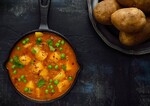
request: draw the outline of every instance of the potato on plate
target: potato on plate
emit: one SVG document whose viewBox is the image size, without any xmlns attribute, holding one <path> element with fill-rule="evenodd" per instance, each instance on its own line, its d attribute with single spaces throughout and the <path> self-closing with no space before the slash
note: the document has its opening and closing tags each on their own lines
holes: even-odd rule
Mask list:
<svg viewBox="0 0 150 106">
<path fill-rule="evenodd" d="M 118 30 L 129 33 L 134 33 L 139 31 L 143 29 L 146 23 L 146 19 L 144 14 L 140 9 L 134 8 L 122 8 L 124 9 L 120 9 L 114 12 L 111 16 L 111 21 L 112 23 Z"/>
<path fill-rule="evenodd" d="M 132 46 L 142 43 L 150 38 L 150 29 L 149 31 L 150 25 L 150 18 L 147 18 L 147 21 L 145 27 L 144 26 L 143 30 L 140 31 L 140 32 L 132 34 L 127 33 L 123 32 L 120 32 L 119 38 L 121 43 L 124 45 L 128 46 Z"/>
<path fill-rule="evenodd" d="M 150 13 L 150 7 L 149 9 L 150 4 L 150 0 L 117 0 L 122 6 L 127 7 L 136 7 L 140 9 L 144 12 L 146 13 Z"/>
<path fill-rule="evenodd" d="M 94 14 L 95 19 L 100 23 L 106 25 L 111 25 L 111 14 L 113 13 L 120 8 L 119 4 L 115 1 L 117 0 L 104 0 L 106 1 L 102 1 L 98 3 L 97 4 L 95 7 L 93 12 Z"/>
</svg>

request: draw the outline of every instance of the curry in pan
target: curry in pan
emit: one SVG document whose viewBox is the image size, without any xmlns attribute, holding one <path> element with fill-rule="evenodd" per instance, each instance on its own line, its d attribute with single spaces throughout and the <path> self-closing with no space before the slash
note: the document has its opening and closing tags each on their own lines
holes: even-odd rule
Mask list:
<svg viewBox="0 0 150 106">
<path fill-rule="evenodd" d="M 77 62 L 75 54 L 73 50 L 67 41 L 66 41 L 61 37 L 53 33 L 45 32 L 35 32 L 25 37 L 15 45 L 10 55 L 10 58 L 7 64 L 7 68 L 9 71 L 10 77 L 15 87 L 20 93 L 29 98 L 36 100 L 41 100 L 43 101 L 48 100 L 52 100 L 61 96 L 67 92 L 69 88 L 70 88 L 74 81 L 78 70 L 79 70 L 79 66 Z"/>
</svg>

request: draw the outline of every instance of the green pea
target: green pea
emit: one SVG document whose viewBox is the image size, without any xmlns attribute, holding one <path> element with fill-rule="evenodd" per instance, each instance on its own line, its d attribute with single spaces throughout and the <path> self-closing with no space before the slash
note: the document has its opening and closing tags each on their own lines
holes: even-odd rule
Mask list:
<svg viewBox="0 0 150 106">
<path fill-rule="evenodd" d="M 36 54 L 36 51 L 33 47 L 31 51 L 33 54 Z"/>
<path fill-rule="evenodd" d="M 65 72 L 66 70 L 66 66 L 64 65 L 62 65 L 62 68 Z"/>
<path fill-rule="evenodd" d="M 19 83 L 21 80 L 19 77 L 18 79 Z"/>
<path fill-rule="evenodd" d="M 17 71 L 15 70 L 14 69 L 13 74 L 17 74 Z"/>
<path fill-rule="evenodd" d="M 39 37 L 37 40 L 40 42 L 43 40 Z"/>
<path fill-rule="evenodd" d="M 37 38 L 36 43 L 39 44 L 42 42 L 42 38 L 38 37 L 40 38 Z"/>
<path fill-rule="evenodd" d="M 48 65 L 48 69 L 52 69 L 52 65 Z"/>
<path fill-rule="evenodd" d="M 50 85 L 51 90 L 53 87 L 53 85 Z"/>
<path fill-rule="evenodd" d="M 22 42 L 23 46 L 24 45 L 27 43 L 24 39 Z"/>
<path fill-rule="evenodd" d="M 58 49 L 61 51 L 64 49 L 61 47 Z"/>
<path fill-rule="evenodd" d="M 47 41 L 47 44 L 50 46 L 54 45 L 53 44 L 53 40 L 51 39 Z"/>
<path fill-rule="evenodd" d="M 68 80 L 72 80 L 73 79 L 70 75 L 68 78 Z"/>
<path fill-rule="evenodd" d="M 25 39 L 26 43 L 30 41 L 29 38 L 27 38 Z"/>
<path fill-rule="evenodd" d="M 47 88 L 45 91 L 46 94 L 49 94 L 47 93 L 49 92 Z"/>
<path fill-rule="evenodd" d="M 56 43 L 55 45 L 56 47 L 60 47 L 60 43 Z"/>
<path fill-rule="evenodd" d="M 59 67 L 58 65 L 55 65 L 55 66 L 56 71 Z"/>
<path fill-rule="evenodd" d="M 53 85 L 49 85 L 48 88 L 52 89 L 53 87 L 54 89 Z"/>
<path fill-rule="evenodd" d="M 26 77 L 23 75 L 22 74 L 20 78 L 23 79 Z"/>
<path fill-rule="evenodd" d="M 65 43 L 64 39 L 63 41 L 62 39 L 61 44 L 64 45 Z"/>
<path fill-rule="evenodd" d="M 28 81 L 25 79 L 22 81 L 25 83 Z"/>
<path fill-rule="evenodd" d="M 48 81 L 51 83 L 54 81 L 51 79 Z"/>
<path fill-rule="evenodd" d="M 55 90 L 53 89 L 50 91 L 53 93 L 55 93 Z"/>
<path fill-rule="evenodd" d="M 29 88 L 25 87 L 24 90 L 25 92 L 29 92 Z"/>
<path fill-rule="evenodd" d="M 13 62 L 13 59 L 8 60 L 11 62 Z"/>
<path fill-rule="evenodd" d="M 50 85 L 48 85 L 47 88 L 50 88 Z"/>
<path fill-rule="evenodd" d="M 59 82 L 59 80 L 54 80 L 54 84 L 57 85 Z"/>
<path fill-rule="evenodd" d="M 17 66 L 14 65 L 13 64 L 11 68 L 13 69 Z"/>
<path fill-rule="evenodd" d="M 20 50 L 20 47 L 18 46 L 15 48 L 18 50 Z"/>
<path fill-rule="evenodd" d="M 61 59 L 64 59 L 66 56 L 63 52 L 61 55 Z"/>
</svg>

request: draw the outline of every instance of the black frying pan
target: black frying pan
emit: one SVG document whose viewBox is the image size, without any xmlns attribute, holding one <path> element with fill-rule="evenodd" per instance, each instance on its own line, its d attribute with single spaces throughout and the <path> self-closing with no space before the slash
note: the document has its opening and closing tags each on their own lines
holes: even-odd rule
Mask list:
<svg viewBox="0 0 150 106">
<path fill-rule="evenodd" d="M 39 32 L 47 32 L 55 34 L 59 36 L 64 39 L 64 40 L 68 42 L 68 43 L 73 49 L 76 55 L 76 59 L 77 57 L 77 55 L 74 48 L 73 47 L 67 38 L 58 32 L 50 29 L 49 30 L 47 22 L 48 10 L 50 5 L 50 1 L 52 0 L 44 0 L 46 1 L 42 0 L 39 0 L 40 12 L 41 15 L 40 20 L 40 24 L 39 29 L 34 30 L 30 31 L 25 34 L 17 41 L 16 42 L 13 46 L 9 53 L 8 57 L 5 63 L 4 64 L 4 69 L 7 70 L 7 71 L 9 78 L 10 81 L 13 86 L 13 88 L 15 88 L 15 89 L 19 94 L 27 99 L 28 99 L 35 102 L 46 103 L 52 102 L 59 99 L 63 97 L 67 94 L 69 93 L 69 92 L 72 88 L 76 81 L 78 75 L 81 69 L 81 65 L 80 65 L 78 59 L 77 59 L 78 63 L 80 66 L 79 70 L 78 71 L 76 74 L 76 77 L 73 83 L 66 93 L 65 93 L 61 96 L 52 100 L 47 101 L 45 100 L 39 100 L 33 99 L 22 94 L 17 90 L 13 84 L 10 78 L 9 73 L 6 67 L 6 65 L 9 60 L 9 56 L 11 52 L 14 48 L 17 43 L 22 39 L 27 36 L 33 33 L 38 31 Z"/>
</svg>

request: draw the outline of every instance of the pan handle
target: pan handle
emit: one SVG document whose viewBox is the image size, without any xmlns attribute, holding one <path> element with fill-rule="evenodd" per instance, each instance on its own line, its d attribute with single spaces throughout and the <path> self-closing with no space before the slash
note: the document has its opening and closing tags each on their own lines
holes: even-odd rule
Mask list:
<svg viewBox="0 0 150 106">
<path fill-rule="evenodd" d="M 49 29 L 48 26 L 48 19 L 47 21 L 48 16 L 48 12 L 51 0 L 39 0 L 40 10 L 40 24 L 39 29 Z"/>
</svg>

